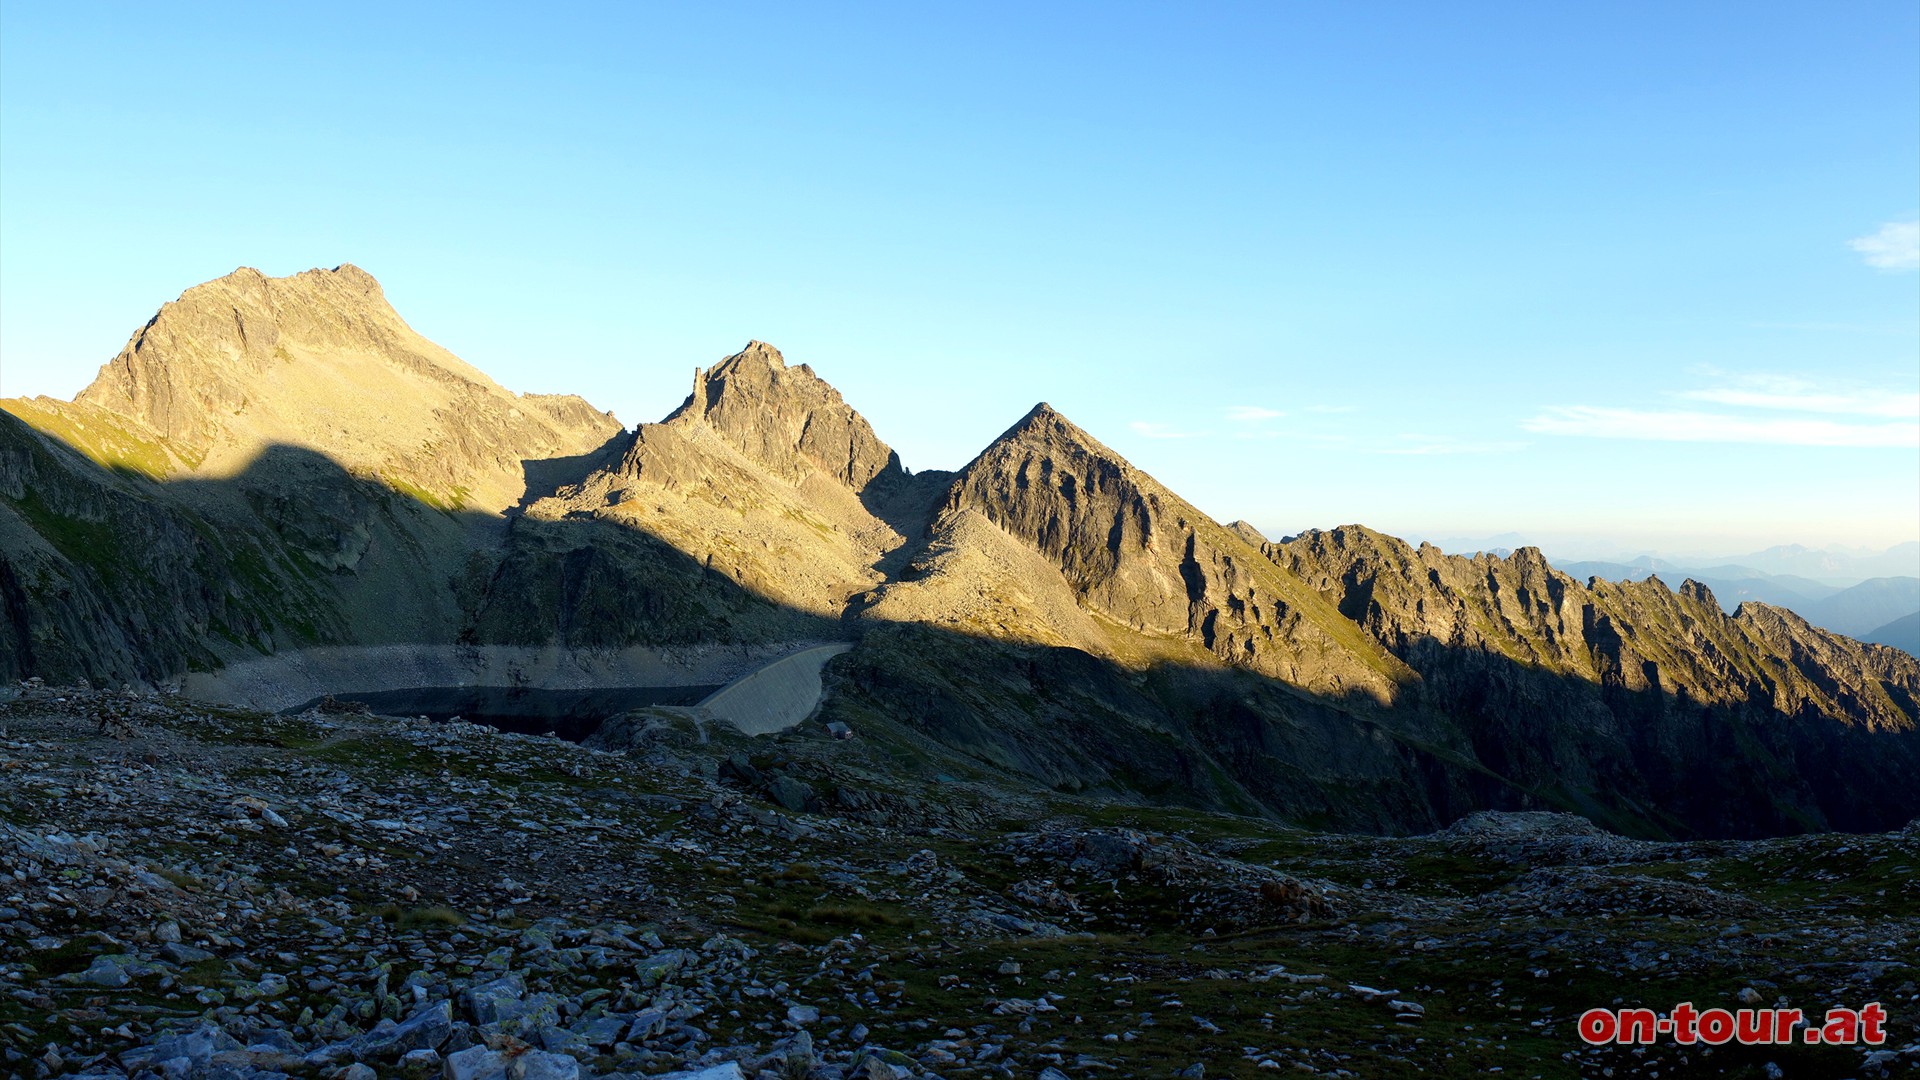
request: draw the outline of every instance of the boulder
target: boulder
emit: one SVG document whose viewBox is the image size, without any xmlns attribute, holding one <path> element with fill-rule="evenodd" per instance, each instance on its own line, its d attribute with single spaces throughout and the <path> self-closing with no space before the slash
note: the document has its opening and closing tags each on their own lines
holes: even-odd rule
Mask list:
<svg viewBox="0 0 1920 1080">
<path fill-rule="evenodd" d="M 443 1072 L 444 1080 L 581 1080 L 580 1062 L 569 1056 L 528 1049 L 518 1052 L 493 1050 L 476 1045 L 446 1057 Z"/>
<path fill-rule="evenodd" d="M 468 1009 L 477 1024 L 486 1025 L 500 1022 L 502 1015 L 525 996 L 525 982 L 518 974 L 509 974 L 500 978 L 469 988 L 464 995 Z"/>
<path fill-rule="evenodd" d="M 729 1062 L 720 1065 L 691 1070 L 685 1070 L 653 1077 L 653 1080 L 745 1080 L 745 1075 L 737 1063 Z M 894 1080 L 893 1074 L 889 1071 L 887 1080 Z"/>
<path fill-rule="evenodd" d="M 450 1001 L 438 1001 L 420 1008 L 402 1023 L 383 1021 L 355 1043 L 355 1057 L 382 1060 L 396 1059 L 417 1050 L 436 1050 L 446 1043 L 452 1031 L 452 1015 Z"/>
<path fill-rule="evenodd" d="M 786 809 L 793 812 L 803 812 L 816 801 L 813 789 L 804 782 L 785 774 L 776 774 L 768 785 L 768 795 L 776 802 Z"/>
</svg>

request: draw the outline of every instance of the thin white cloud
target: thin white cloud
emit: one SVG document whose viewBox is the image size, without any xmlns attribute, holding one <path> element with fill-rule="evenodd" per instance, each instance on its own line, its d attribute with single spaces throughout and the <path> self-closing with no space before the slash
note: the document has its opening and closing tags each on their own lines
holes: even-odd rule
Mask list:
<svg viewBox="0 0 1920 1080">
<path fill-rule="evenodd" d="M 1763 321 L 1750 324 L 1754 329 L 1830 333 L 1913 336 L 1914 326 L 1896 322 L 1876 323 L 1820 322 L 1798 321 Z"/>
<path fill-rule="evenodd" d="M 1837 414 L 1907 418 L 1920 418 L 1920 393 L 1875 389 L 1846 392 L 1816 392 L 1809 383 L 1794 387 L 1772 389 L 1727 387 L 1688 391 L 1677 395 L 1685 399 L 1751 408 Z"/>
<path fill-rule="evenodd" d="M 1179 430 L 1167 424 L 1142 421 L 1135 421 L 1130 424 L 1130 428 L 1136 433 L 1144 437 L 1158 439 L 1178 439 L 1203 437 L 1211 433 L 1205 431 L 1193 432 Z"/>
<path fill-rule="evenodd" d="M 1777 445 L 1852 447 L 1920 447 L 1920 424 L 1906 422 L 1850 423 L 1824 419 L 1771 416 L 1749 417 L 1695 411 L 1630 409 L 1589 406 L 1551 406 L 1521 424 L 1526 431 L 1542 434 L 1659 441 L 1747 443 Z"/>
<path fill-rule="evenodd" d="M 1348 447 L 1355 441 L 1352 436 L 1340 433 L 1316 432 L 1268 428 L 1256 428 L 1233 432 L 1232 437 L 1239 440 L 1251 440 L 1270 441 L 1281 440 L 1323 447 Z"/>
<path fill-rule="evenodd" d="M 1715 385 L 1669 394 L 1677 400 L 1729 407 L 1730 411 L 1710 411 L 1692 408 L 1616 408 L 1586 405 L 1549 406 L 1520 425 L 1527 431 L 1543 434 L 1674 442 L 1707 442 L 1836 447 L 1920 447 L 1920 394 L 1905 388 L 1865 386 L 1849 381 L 1775 373 L 1737 373 L 1702 364 L 1692 370 Z"/>
<path fill-rule="evenodd" d="M 1524 448 L 1527 443 L 1514 441 L 1496 442 L 1473 442 L 1457 440 L 1452 437 L 1414 433 L 1403 433 L 1396 436 L 1393 443 L 1366 447 L 1367 452 L 1380 454 L 1410 456 L 1510 453 Z"/>
<path fill-rule="evenodd" d="M 1226 413 L 1228 419 L 1238 423 L 1257 423 L 1286 416 L 1284 411 L 1252 405 L 1235 405 L 1227 408 Z"/>
<path fill-rule="evenodd" d="M 1848 246 L 1860 254 L 1868 265 L 1885 271 L 1899 271 L 1920 269 L 1920 221 L 1886 223 L 1875 233 L 1850 240 Z"/>
</svg>

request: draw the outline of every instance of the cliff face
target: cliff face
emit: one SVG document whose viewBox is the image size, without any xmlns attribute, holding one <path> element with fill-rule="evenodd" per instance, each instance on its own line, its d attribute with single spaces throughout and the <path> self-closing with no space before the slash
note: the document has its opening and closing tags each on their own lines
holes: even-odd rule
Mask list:
<svg viewBox="0 0 1920 1080">
<path fill-rule="evenodd" d="M 1824 633 L 1787 611 L 1749 603 L 1729 617 L 1698 584 L 1576 582 L 1527 548 L 1506 559 L 1452 557 L 1353 526 L 1272 544 L 1244 522 L 1223 527 L 1042 404 L 957 473 L 908 474 L 870 425 L 818 376 L 758 341 L 701 373 L 680 409 L 629 434 L 578 398 L 511 394 L 407 328 L 364 272 L 347 267 L 273 280 L 246 270 L 189 291 L 142 329 L 76 402 L 6 401 L 0 420 L 0 675 L 147 682 L 309 643 L 387 643 L 698 647 L 840 637 L 861 641 L 829 671 L 828 714 L 859 723 L 907 724 L 923 738 L 1051 787 L 1113 790 L 1339 828 L 1430 829 L 1476 809 L 1571 809 L 1630 832 L 1740 836 L 1821 828 L 1888 828 L 1920 813 L 1920 665 L 1909 655 Z"/>
</svg>

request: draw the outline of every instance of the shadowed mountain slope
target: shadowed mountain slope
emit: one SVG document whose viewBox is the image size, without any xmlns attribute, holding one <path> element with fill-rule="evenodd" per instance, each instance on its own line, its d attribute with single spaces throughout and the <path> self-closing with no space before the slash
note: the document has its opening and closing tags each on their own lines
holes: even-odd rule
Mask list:
<svg viewBox="0 0 1920 1080">
<path fill-rule="evenodd" d="M 1249 526 L 1221 526 L 1043 404 L 956 473 L 912 473 L 829 384 L 759 341 L 698 374 L 686 404 L 630 433 L 577 400 L 515 396 L 411 332 L 364 273 L 348 266 L 277 280 L 242 270 L 168 304 L 76 403 L 7 402 L 0 437 L 0 674 L 154 682 L 308 644 L 510 645 L 573 650 L 706 649 L 843 638 L 859 644 L 828 667 L 825 715 L 888 734 L 910 768 L 972 767 L 1056 787 L 1222 808 L 1326 826 L 1392 831 L 1433 827 L 1476 809 L 1568 808 L 1627 832 L 1740 836 L 1824 828 L 1889 828 L 1920 813 L 1920 663 L 1896 650 L 1852 642 L 1758 603 L 1726 616 L 1703 586 L 1574 581 L 1527 548 L 1506 557 L 1453 558 L 1354 526 L 1271 545 Z"/>
<path fill-rule="evenodd" d="M 1558 788 L 1577 804 L 1613 801 L 1628 791 L 1706 832 L 1741 832 L 1740 820 L 1766 819 L 1779 831 L 1820 821 L 1857 828 L 1885 813 L 1907 814 L 1906 778 L 1920 768 L 1920 666 L 1895 649 L 1859 643 L 1814 627 L 1786 610 L 1749 602 L 1729 617 L 1705 587 L 1689 581 L 1676 593 L 1656 578 L 1630 583 L 1578 582 L 1555 570 L 1531 547 L 1504 558 L 1451 556 L 1355 526 L 1306 534 L 1266 552 L 1327 593 L 1345 613 L 1423 676 L 1423 706 L 1448 716 L 1471 739 L 1475 758 L 1503 776 L 1533 778 Z M 1871 766 L 1848 760 L 1863 752 L 1884 756 Z"/>
</svg>

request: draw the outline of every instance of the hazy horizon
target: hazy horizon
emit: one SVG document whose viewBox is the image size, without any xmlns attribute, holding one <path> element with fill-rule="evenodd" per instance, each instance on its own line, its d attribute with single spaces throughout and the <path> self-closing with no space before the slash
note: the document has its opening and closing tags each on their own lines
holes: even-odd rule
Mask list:
<svg viewBox="0 0 1920 1080">
<path fill-rule="evenodd" d="M 1357 522 L 1399 535 L 1551 537 L 1540 545 L 1718 557 L 1783 545 L 1886 547 L 1920 538 L 1920 118 L 1920 11 L 1895 3 L 1821 12 L 1530 8 L 997 8 L 964 13 L 877 8 L 836 18 L 760 5 L 712 11 L 577 10 L 532 21 L 485 7 L 460 20 L 367 7 L 291 12 L 212 6 L 175 13 L 14 3 L 0 17 L 0 395 L 72 396 L 164 301 L 244 264 L 277 276 L 350 261 L 374 274 L 412 325 L 515 391 L 577 392 L 631 425 L 660 418 L 684 398 L 690 375 L 758 337 L 830 380 L 915 470 L 956 468 L 1042 399 L 1210 514 L 1278 533 Z"/>
</svg>

